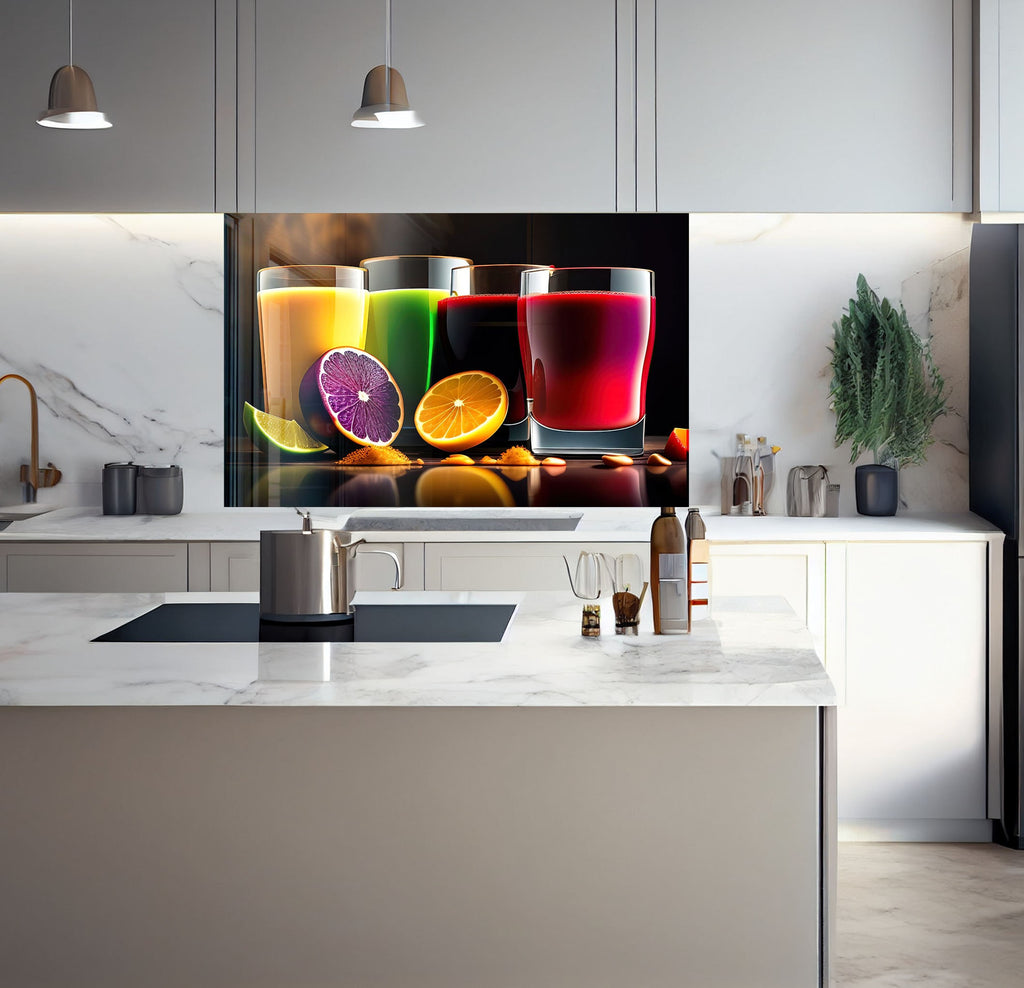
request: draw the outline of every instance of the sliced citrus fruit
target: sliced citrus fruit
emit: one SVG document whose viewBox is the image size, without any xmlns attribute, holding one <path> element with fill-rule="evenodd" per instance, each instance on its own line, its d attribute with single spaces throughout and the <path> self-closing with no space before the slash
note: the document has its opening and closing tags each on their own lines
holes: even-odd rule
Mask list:
<svg viewBox="0 0 1024 988">
<path fill-rule="evenodd" d="M 243 424 L 246 432 L 255 445 L 263 452 L 267 452 L 271 449 L 294 455 L 308 455 L 319 454 L 329 451 L 328 447 L 306 433 L 296 421 L 278 417 L 257 409 L 246 401 L 243 410 Z"/>
<path fill-rule="evenodd" d="M 315 381 L 324 408 L 339 432 L 354 442 L 364 445 L 386 446 L 393 442 L 401 428 L 404 416 L 404 406 L 401 393 L 393 377 L 383 363 L 364 350 L 354 347 L 339 347 L 327 351 L 315 361 L 309 372 Z"/>
<path fill-rule="evenodd" d="M 470 371 L 449 376 L 431 385 L 417 406 L 414 417 L 415 429 L 424 440 L 440 450 L 458 452 L 479 444 L 491 437 L 504 421 L 508 406 L 507 388 L 497 376 L 483 371 Z"/>
<path fill-rule="evenodd" d="M 423 472 L 417 480 L 414 495 L 416 505 L 420 507 L 514 507 L 515 500 L 507 485 L 494 472 L 478 466 L 433 466 Z"/>
<path fill-rule="evenodd" d="M 341 436 L 332 418 L 326 409 L 319 385 L 320 357 L 305 372 L 299 386 L 299 403 L 303 422 L 307 431 L 322 442 L 333 446 L 341 440 Z"/>
</svg>

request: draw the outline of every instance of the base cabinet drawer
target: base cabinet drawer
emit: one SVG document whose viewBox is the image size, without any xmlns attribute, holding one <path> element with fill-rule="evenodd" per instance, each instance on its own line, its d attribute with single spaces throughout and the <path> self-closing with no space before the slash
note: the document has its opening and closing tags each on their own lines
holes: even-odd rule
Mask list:
<svg viewBox="0 0 1024 988">
<path fill-rule="evenodd" d="M 77 543 L 71 544 L 23 543 L 0 547 L 0 589 L 10 592 L 137 593 L 184 591 L 188 589 L 188 546 L 184 543 Z"/>
</svg>

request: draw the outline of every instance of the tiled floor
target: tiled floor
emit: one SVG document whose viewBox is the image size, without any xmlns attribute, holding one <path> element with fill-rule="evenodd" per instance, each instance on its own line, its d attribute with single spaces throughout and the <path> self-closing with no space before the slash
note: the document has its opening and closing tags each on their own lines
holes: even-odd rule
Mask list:
<svg viewBox="0 0 1024 988">
<path fill-rule="evenodd" d="M 1019 988 L 1024 985 L 1024 851 L 1013 851 L 993 844 L 872 844 L 840 843 L 838 861 L 838 901 L 835 953 L 832 970 L 834 988 L 901 988 L 918 985 L 942 988 Z"/>
</svg>

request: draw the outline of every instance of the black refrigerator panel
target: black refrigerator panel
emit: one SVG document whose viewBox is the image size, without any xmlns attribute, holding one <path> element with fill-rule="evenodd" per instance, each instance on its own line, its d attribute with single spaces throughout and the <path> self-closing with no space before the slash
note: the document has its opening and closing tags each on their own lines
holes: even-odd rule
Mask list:
<svg viewBox="0 0 1024 988">
<path fill-rule="evenodd" d="M 1002 684 L 1000 774 L 1002 782 L 1000 819 L 994 821 L 993 840 L 1015 849 L 1024 849 L 1024 806 L 1022 802 L 1022 788 L 1021 767 L 1024 762 L 1024 735 L 1021 730 L 1022 696 L 1021 670 L 1024 665 L 1024 645 L 1019 634 L 1024 616 L 1024 603 L 1020 591 L 1024 583 L 1024 560 L 1019 557 L 1020 545 L 1008 540 L 1005 544 L 1004 649 Z"/>
<path fill-rule="evenodd" d="M 974 224 L 970 254 L 969 435 L 970 509 L 1003 530 L 1009 539 L 1019 542 L 1022 495 L 1021 491 L 1019 324 L 1021 279 L 1019 273 L 1020 258 L 1020 229 L 1017 225 Z"/>
</svg>

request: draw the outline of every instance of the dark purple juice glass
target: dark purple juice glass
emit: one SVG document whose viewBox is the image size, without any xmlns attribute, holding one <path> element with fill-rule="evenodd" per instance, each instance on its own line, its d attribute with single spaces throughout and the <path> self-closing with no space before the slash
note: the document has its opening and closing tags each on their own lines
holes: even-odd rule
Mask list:
<svg viewBox="0 0 1024 988">
<path fill-rule="evenodd" d="M 435 378 L 479 369 L 498 376 L 508 391 L 509 404 L 501 440 L 525 440 L 528 436 L 526 391 L 520 351 L 518 321 L 518 299 L 521 276 L 524 271 L 545 270 L 541 266 L 522 264 L 466 265 L 452 269 L 451 296 L 439 302 L 437 327 L 440 352 Z"/>
</svg>

